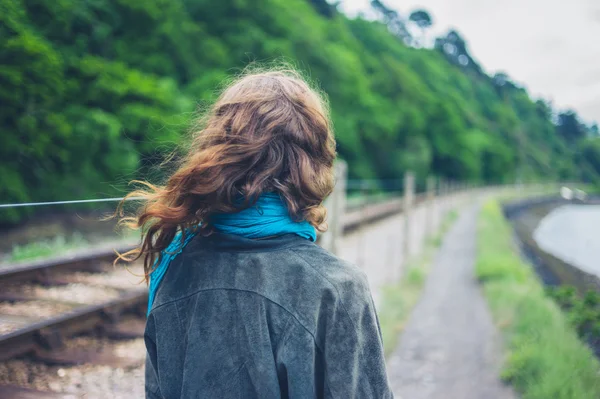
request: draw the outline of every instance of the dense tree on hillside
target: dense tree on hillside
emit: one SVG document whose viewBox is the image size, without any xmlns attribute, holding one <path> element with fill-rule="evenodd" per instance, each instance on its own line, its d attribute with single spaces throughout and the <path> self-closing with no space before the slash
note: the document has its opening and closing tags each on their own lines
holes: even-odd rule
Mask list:
<svg viewBox="0 0 600 399">
<path fill-rule="evenodd" d="M 460 66 L 466 69 L 475 71 L 478 75 L 483 75 L 481 68 L 468 51 L 465 39 L 455 30 L 450 30 L 446 36 L 436 39 L 435 44 L 435 48 L 439 51 L 452 63 Z"/>
<path fill-rule="evenodd" d="M 431 26 L 432 24 L 432 19 L 428 12 L 424 10 L 415 10 L 411 14 L 410 13 L 409 20 L 415 22 L 419 27 L 423 28 L 427 28 Z"/>
<path fill-rule="evenodd" d="M 573 144 L 585 138 L 589 129 L 589 128 L 579 121 L 577 114 L 573 111 L 567 111 L 558 114 L 558 118 L 557 129 L 558 134 L 562 136 L 568 144 Z"/>
<path fill-rule="evenodd" d="M 419 179 L 431 173 L 447 178 L 499 182 L 538 178 L 577 178 L 581 135 L 573 132 L 567 120 L 556 128 L 552 122 L 554 113 L 544 102 L 533 102 L 524 90 L 504 78 L 505 85 L 483 73 L 467 50 L 466 41 L 455 31 L 440 39 L 436 50 L 416 49 L 404 44 L 405 19 L 378 1 L 372 2 L 382 11 L 382 22 L 348 18 L 320 0 L 158 0 L 139 2 L 120 0 L 77 1 L 0 0 L 0 125 L 0 203 L 110 196 L 131 178 L 148 177 L 153 168 L 181 141 L 196 106 L 215 97 L 215 88 L 230 75 L 241 71 L 251 60 L 268 61 L 283 57 L 300 69 L 328 94 L 341 157 L 349 161 L 350 178 L 397 179 L 406 169 L 416 170 Z M 0 221 L 18 221 L 22 213 L 0 213 Z M 585 150 L 586 159 L 596 155 L 593 149 Z"/>
<path fill-rule="evenodd" d="M 326 0 L 310 0 L 311 2 L 314 6 L 317 11 L 322 15 L 329 18 L 333 17 L 337 12 L 337 3 L 331 3 Z"/>
<path fill-rule="evenodd" d="M 579 143 L 577 162 L 581 172 L 581 176 L 584 181 L 598 185 L 600 185 L 600 139 L 597 135 L 588 138 Z"/>
<path fill-rule="evenodd" d="M 425 31 L 433 25 L 433 21 L 430 15 L 427 11 L 423 10 L 416 10 L 412 12 L 409 17 L 409 20 L 414 23 L 419 27 L 421 31 L 420 44 L 424 46 L 425 38 Z"/>
<path fill-rule="evenodd" d="M 412 36 L 406 26 L 406 21 L 402 18 L 398 12 L 387 6 L 379 0 L 372 0 L 371 3 L 372 8 L 379 14 L 381 19 L 386 25 L 391 33 L 401 39 L 404 43 L 408 44 L 412 42 Z"/>
</svg>

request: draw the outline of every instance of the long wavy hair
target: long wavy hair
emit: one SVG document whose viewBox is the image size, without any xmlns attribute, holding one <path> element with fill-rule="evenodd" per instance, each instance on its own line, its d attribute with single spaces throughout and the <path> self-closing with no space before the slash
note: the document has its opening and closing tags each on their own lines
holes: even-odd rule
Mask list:
<svg viewBox="0 0 600 399">
<path fill-rule="evenodd" d="M 217 213 L 234 213 L 253 205 L 262 193 L 277 192 L 286 205 L 293 220 L 306 220 L 321 232 L 326 230 L 326 211 L 322 203 L 334 186 L 333 163 L 336 156 L 335 142 L 325 97 L 307 83 L 298 72 L 291 69 L 246 72 L 225 88 L 216 101 L 193 125 L 190 143 L 176 170 L 162 186 L 137 181 L 144 188 L 131 193 L 127 197 L 142 197 L 142 203 L 134 217 L 123 217 L 122 202 L 119 208 L 120 224 L 136 229 L 141 229 L 141 241 L 139 247 L 118 256 L 120 260 L 131 262 L 143 257 L 146 282 L 156 261 L 178 233 L 193 230 L 211 234 L 210 215 Z M 240 206 L 240 198 L 245 199 Z"/>
</svg>

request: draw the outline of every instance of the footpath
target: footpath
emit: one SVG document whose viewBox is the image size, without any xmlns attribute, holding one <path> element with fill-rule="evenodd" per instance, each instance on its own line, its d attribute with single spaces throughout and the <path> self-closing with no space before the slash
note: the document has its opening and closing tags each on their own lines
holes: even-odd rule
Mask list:
<svg viewBox="0 0 600 399">
<path fill-rule="evenodd" d="M 371 290 L 376 306 L 380 306 L 381 287 L 399 279 L 406 267 L 405 260 L 422 252 L 426 242 L 426 236 L 433 231 L 438 231 L 444 216 L 453 208 L 452 201 L 457 203 L 460 199 L 455 196 L 454 200 L 446 199 L 438 200 L 432 205 L 423 204 L 414 208 L 410 216 L 411 224 L 410 232 L 408 236 L 408 246 L 404 242 L 406 233 L 404 229 L 405 218 L 404 214 L 393 215 L 375 223 L 370 224 L 342 237 L 340 244 L 340 257 L 358 266 L 367 274 Z"/>
<path fill-rule="evenodd" d="M 446 235 L 434 261 L 420 300 L 413 310 L 395 351 L 388 360 L 388 375 L 396 398 L 409 399 L 514 399 L 516 394 L 499 380 L 499 370 L 501 363 L 500 338 L 492 321 L 491 316 L 474 275 L 474 266 L 476 254 L 476 226 L 477 206 L 468 206 Z"/>
</svg>

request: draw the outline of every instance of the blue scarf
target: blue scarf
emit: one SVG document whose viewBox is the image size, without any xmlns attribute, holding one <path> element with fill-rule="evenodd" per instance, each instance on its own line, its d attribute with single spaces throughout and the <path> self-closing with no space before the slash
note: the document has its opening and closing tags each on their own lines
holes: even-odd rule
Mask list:
<svg viewBox="0 0 600 399">
<path fill-rule="evenodd" d="M 278 194 L 272 193 L 266 193 L 259 197 L 255 205 L 236 213 L 211 215 L 210 223 L 215 229 L 224 233 L 243 236 L 247 238 L 254 239 L 287 234 L 295 234 L 311 241 L 316 241 L 316 229 L 306 221 L 296 222 L 290 218 L 287 207 Z M 147 314 L 149 314 L 159 285 L 173 259 L 182 252 L 184 248 L 196 234 L 192 231 L 187 231 L 183 240 L 181 232 L 177 233 L 171 243 L 161 254 L 160 263 L 154 265 L 154 269 L 150 275 L 148 306 Z"/>
</svg>

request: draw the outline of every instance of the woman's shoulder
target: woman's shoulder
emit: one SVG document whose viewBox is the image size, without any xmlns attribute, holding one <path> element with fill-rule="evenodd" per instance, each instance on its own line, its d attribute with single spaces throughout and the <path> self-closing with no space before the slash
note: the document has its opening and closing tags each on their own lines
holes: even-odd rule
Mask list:
<svg viewBox="0 0 600 399">
<path fill-rule="evenodd" d="M 313 284 L 325 290 L 329 295 L 342 300 L 346 300 L 350 299 L 354 301 L 365 299 L 370 299 L 370 293 L 368 281 L 366 274 L 357 266 L 338 257 L 315 244 L 309 244 L 289 249 L 290 253 L 298 260 L 304 264 L 308 274 L 314 276 Z"/>
<path fill-rule="evenodd" d="M 296 313 L 296 319 L 313 337 L 318 344 L 327 340 L 326 335 L 336 331 L 343 336 L 359 328 L 366 319 L 374 319 L 375 310 L 366 274 L 358 267 L 342 259 L 315 245 L 305 245 L 290 249 L 290 264 L 303 264 L 300 274 L 309 277 L 300 277 L 297 290 L 293 288 L 288 291 L 288 304 Z"/>
<path fill-rule="evenodd" d="M 315 244 L 308 244 L 308 245 L 291 248 L 290 251 L 304 261 L 310 267 L 318 271 L 332 283 L 341 284 L 352 282 L 362 284 L 367 282 L 367 275 L 357 266 L 336 256 L 328 251 Z"/>
</svg>

